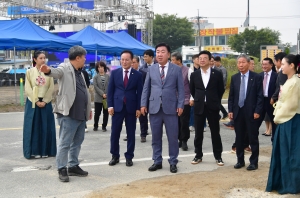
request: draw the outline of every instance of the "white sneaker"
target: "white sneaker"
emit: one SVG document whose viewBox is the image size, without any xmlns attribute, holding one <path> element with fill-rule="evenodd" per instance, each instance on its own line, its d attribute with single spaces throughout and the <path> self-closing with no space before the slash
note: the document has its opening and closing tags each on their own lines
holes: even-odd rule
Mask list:
<svg viewBox="0 0 300 198">
<path fill-rule="evenodd" d="M 195 130 L 194 126 L 190 126 L 189 129 L 191 131 L 195 131 Z"/>
<path fill-rule="evenodd" d="M 86 134 L 88 131 L 87 127 L 85 130 Z"/>
</svg>

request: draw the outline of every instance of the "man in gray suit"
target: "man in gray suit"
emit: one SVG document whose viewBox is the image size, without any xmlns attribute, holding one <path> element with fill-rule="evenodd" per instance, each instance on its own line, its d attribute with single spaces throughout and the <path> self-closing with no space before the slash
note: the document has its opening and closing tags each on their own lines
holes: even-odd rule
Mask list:
<svg viewBox="0 0 300 198">
<path fill-rule="evenodd" d="M 86 121 L 92 117 L 91 104 L 90 96 L 82 73 L 81 72 L 85 62 L 86 50 L 80 46 L 75 46 L 69 49 L 69 62 L 60 64 L 57 68 L 52 68 L 42 64 L 40 71 L 52 77 L 59 79 L 59 90 L 53 111 L 57 114 L 57 119 L 60 126 L 59 137 L 59 141 L 56 158 L 56 162 L 59 174 L 60 181 L 65 182 L 69 181 L 69 176 L 79 176 L 81 177 L 89 175 L 87 171 L 83 171 L 79 166 L 79 162 L 78 158 L 82 143 L 84 140 Z M 69 164 L 68 170 L 67 168 L 67 164 Z"/>
<path fill-rule="evenodd" d="M 178 124 L 173 124 L 178 122 L 178 116 L 182 115 L 184 104 L 184 89 L 181 69 L 176 65 L 169 62 L 168 60 L 170 56 L 170 47 L 165 43 L 160 43 L 155 47 L 156 51 L 156 57 L 158 64 L 155 64 L 149 68 L 143 89 L 141 101 L 141 112 L 144 116 L 147 111 L 147 107 L 149 106 L 150 123 L 152 134 L 152 143 L 154 164 L 147 170 L 151 171 L 155 171 L 162 168 L 162 128 L 164 123 L 169 144 L 169 153 L 170 159 L 168 160 L 170 165 L 170 173 L 176 173 L 178 160 L 177 159 L 179 151 L 178 142 Z"/>
</svg>

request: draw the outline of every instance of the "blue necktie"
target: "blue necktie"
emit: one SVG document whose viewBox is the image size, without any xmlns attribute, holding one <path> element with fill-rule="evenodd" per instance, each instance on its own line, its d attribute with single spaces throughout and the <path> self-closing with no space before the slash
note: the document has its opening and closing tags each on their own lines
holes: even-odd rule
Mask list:
<svg viewBox="0 0 300 198">
<path fill-rule="evenodd" d="M 245 75 L 240 76 L 242 77 L 241 80 L 240 89 L 239 96 L 239 100 L 238 104 L 241 109 L 244 105 L 245 97 L 246 97 L 245 90 L 246 90 L 245 83 Z"/>
</svg>

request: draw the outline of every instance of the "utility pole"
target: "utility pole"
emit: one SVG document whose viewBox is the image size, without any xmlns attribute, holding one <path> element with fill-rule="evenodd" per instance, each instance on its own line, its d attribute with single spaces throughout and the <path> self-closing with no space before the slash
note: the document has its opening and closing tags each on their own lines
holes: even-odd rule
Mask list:
<svg viewBox="0 0 300 198">
<path fill-rule="evenodd" d="M 200 53 L 201 49 L 201 32 L 200 23 L 200 19 L 205 18 L 207 17 L 200 17 L 199 12 L 199 8 L 198 10 L 197 22 L 198 26 L 198 38 L 199 50 Z"/>
<path fill-rule="evenodd" d="M 250 27 L 250 10 L 249 6 L 250 8 L 249 4 L 250 6 L 249 1 L 251 0 L 248 0 L 248 8 L 247 13 L 248 17 L 247 15 L 248 21 L 248 27 Z"/>
</svg>

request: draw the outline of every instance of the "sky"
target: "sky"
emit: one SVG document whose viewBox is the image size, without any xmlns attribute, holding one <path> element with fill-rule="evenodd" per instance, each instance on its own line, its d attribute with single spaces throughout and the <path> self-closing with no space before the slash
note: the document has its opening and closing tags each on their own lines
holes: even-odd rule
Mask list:
<svg viewBox="0 0 300 198">
<path fill-rule="evenodd" d="M 244 23 L 247 12 L 247 4 L 248 0 L 171 0 L 153 0 L 153 10 L 155 14 L 161 14 L 165 13 L 170 14 L 177 14 L 178 17 L 185 17 L 189 18 L 198 16 L 198 8 L 200 17 L 207 17 L 208 22 L 214 24 L 214 28 L 239 27 Z M 259 29 L 268 27 L 274 30 L 278 30 L 281 34 L 280 40 L 284 43 L 291 43 L 296 46 L 297 38 L 297 33 L 299 33 L 300 25 L 300 0 L 250 0 L 250 26 L 255 26 Z"/>
</svg>

